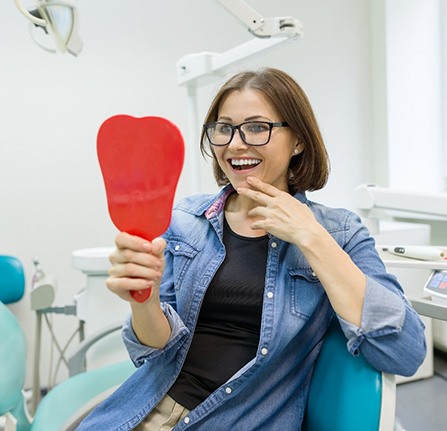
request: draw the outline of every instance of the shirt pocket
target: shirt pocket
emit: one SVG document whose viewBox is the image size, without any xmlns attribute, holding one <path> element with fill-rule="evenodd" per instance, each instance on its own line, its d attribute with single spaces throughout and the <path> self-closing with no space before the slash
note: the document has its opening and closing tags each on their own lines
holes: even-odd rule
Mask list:
<svg viewBox="0 0 447 431">
<path fill-rule="evenodd" d="M 185 275 L 193 259 L 197 254 L 198 250 L 194 247 L 182 240 L 175 240 L 175 239 L 168 242 L 166 247 L 168 251 L 172 254 L 172 267 L 174 282 L 175 289 L 179 290 L 185 277 Z"/>
<path fill-rule="evenodd" d="M 290 289 L 290 313 L 306 320 L 311 316 L 319 302 L 324 292 L 324 290 L 317 276 L 310 267 L 303 268 L 289 268 L 289 274 L 291 278 Z"/>
</svg>

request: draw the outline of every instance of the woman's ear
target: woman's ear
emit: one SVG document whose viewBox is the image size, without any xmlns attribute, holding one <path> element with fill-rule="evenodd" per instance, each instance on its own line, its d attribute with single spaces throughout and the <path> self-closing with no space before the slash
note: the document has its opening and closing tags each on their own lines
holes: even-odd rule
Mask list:
<svg viewBox="0 0 447 431">
<path fill-rule="evenodd" d="M 298 142 L 295 147 L 293 151 L 293 156 L 299 155 L 304 149 L 304 144 Z"/>
</svg>

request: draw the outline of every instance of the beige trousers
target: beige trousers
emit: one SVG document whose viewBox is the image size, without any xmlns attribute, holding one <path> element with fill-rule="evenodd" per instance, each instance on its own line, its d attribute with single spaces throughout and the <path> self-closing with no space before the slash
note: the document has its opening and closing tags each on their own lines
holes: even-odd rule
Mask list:
<svg viewBox="0 0 447 431">
<path fill-rule="evenodd" d="M 181 419 L 183 419 L 190 411 L 177 403 L 167 394 L 144 420 L 133 430 L 138 431 L 169 431 L 173 429 Z"/>
</svg>

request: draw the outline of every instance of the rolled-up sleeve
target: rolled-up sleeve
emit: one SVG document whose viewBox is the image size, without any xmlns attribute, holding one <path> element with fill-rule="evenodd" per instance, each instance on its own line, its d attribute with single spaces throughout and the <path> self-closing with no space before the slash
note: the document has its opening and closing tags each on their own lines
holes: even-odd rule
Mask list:
<svg viewBox="0 0 447 431">
<path fill-rule="evenodd" d="M 167 303 L 161 303 L 162 309 L 168 321 L 171 328 L 171 334 L 165 347 L 161 349 L 152 348 L 140 343 L 132 328 L 131 315 L 128 316 L 125 321 L 123 327 L 122 335 L 124 343 L 128 351 L 130 357 L 136 367 L 138 367 L 148 360 L 156 358 L 160 355 L 162 355 L 174 348 L 178 348 L 179 345 L 183 343 L 190 333 L 188 329 L 184 324 L 174 309 Z"/>
<path fill-rule="evenodd" d="M 425 338 L 419 335 L 425 328 L 422 322 L 402 292 L 389 290 L 373 279 L 367 276 L 367 284 L 362 313 L 362 324 L 360 328 L 338 316 L 343 331 L 348 340 L 347 345 L 349 352 L 353 355 L 357 355 L 361 352 L 373 366 L 385 372 L 404 375 L 411 375 L 415 373 L 425 357 L 426 351 Z"/>
<path fill-rule="evenodd" d="M 341 318 L 339 318 L 344 332 L 348 339 L 348 349 L 353 354 L 357 354 L 359 346 L 365 337 L 378 337 L 395 333 L 400 332 L 404 323 L 406 310 L 405 305 L 400 296 L 385 288 L 369 277 L 367 277 L 366 291 L 364 301 L 362 313 L 362 324 L 361 328 L 348 322 Z"/>
</svg>

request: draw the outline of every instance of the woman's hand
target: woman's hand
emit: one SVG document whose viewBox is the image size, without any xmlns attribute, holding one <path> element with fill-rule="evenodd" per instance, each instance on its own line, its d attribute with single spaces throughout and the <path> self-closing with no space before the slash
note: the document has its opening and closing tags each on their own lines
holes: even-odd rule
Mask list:
<svg viewBox="0 0 447 431">
<path fill-rule="evenodd" d="M 248 215 L 258 219 L 250 226 L 255 229 L 263 229 L 271 234 L 300 248 L 325 290 L 333 307 L 337 314 L 346 320 L 360 327 L 362 319 L 362 310 L 366 287 L 366 277 L 324 228 L 314 217 L 310 209 L 287 193 L 280 190 L 253 177 L 248 177 L 247 182 L 252 189 L 240 188 L 236 191 L 259 204 L 250 211 Z"/>
<path fill-rule="evenodd" d="M 135 302 L 129 291 L 136 290 L 152 289 L 151 295 L 147 301 L 159 301 L 159 288 L 160 282 L 164 269 L 164 250 L 167 242 L 162 238 L 157 238 L 150 242 L 142 238 L 122 232 L 117 235 L 115 240 L 116 248 L 109 258 L 112 265 L 109 271 L 109 277 L 106 282 L 108 288 L 123 299 L 131 302 Z"/>
<path fill-rule="evenodd" d="M 288 193 L 280 190 L 273 186 L 263 182 L 255 177 L 248 177 L 247 182 L 252 188 L 237 188 L 239 194 L 249 198 L 259 205 L 249 211 L 248 215 L 256 220 L 251 225 L 251 229 L 262 229 L 271 234 L 283 240 L 296 245 L 299 247 L 312 239 L 313 235 L 321 231 L 322 227 L 315 219 L 311 210 L 304 204 L 300 202 Z"/>
<path fill-rule="evenodd" d="M 166 243 L 163 238 L 157 238 L 150 242 L 142 238 L 124 233 L 120 233 L 115 237 L 116 248 L 110 257 L 111 266 L 106 284 L 109 289 L 125 300 L 130 301 L 132 312 L 132 327 L 137 337 L 141 343 L 154 348 L 163 348 L 170 337 L 170 326 L 161 308 L 159 291 L 160 283 L 165 266 L 164 253 Z M 136 302 L 131 295 L 131 290 L 151 289 L 151 296 L 143 303 Z"/>
</svg>

